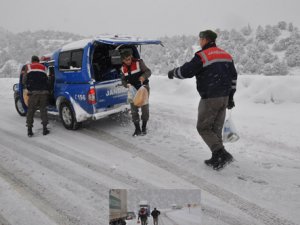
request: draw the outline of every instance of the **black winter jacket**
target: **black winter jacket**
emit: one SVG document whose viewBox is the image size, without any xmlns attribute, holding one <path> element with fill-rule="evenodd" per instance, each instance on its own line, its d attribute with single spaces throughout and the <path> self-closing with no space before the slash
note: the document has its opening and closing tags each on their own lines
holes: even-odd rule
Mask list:
<svg viewBox="0 0 300 225">
<path fill-rule="evenodd" d="M 153 218 L 157 218 L 160 214 L 160 211 L 158 210 L 153 210 L 151 213 L 151 214 Z"/>
<path fill-rule="evenodd" d="M 191 61 L 186 63 L 180 67 L 173 69 L 173 75 L 177 78 L 182 79 L 191 78 L 196 75 L 197 85 L 197 89 L 202 99 L 228 96 L 233 97 L 236 90 L 237 73 L 232 59 L 231 55 L 216 46 L 216 45 L 213 41 L 205 46 L 200 51 L 196 52 L 194 57 Z"/>
</svg>

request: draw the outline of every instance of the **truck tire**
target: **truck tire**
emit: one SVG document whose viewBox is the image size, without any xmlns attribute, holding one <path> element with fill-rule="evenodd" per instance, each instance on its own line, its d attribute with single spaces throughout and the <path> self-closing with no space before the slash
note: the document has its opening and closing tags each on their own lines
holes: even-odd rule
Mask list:
<svg viewBox="0 0 300 225">
<path fill-rule="evenodd" d="M 15 106 L 17 111 L 19 115 L 24 117 L 27 114 L 25 110 L 22 102 L 19 96 L 18 95 L 15 99 Z"/>
<path fill-rule="evenodd" d="M 69 130 L 75 130 L 79 128 L 81 124 L 77 122 L 74 111 L 69 102 L 65 101 L 60 104 L 59 113 L 60 117 L 65 128 Z"/>
</svg>

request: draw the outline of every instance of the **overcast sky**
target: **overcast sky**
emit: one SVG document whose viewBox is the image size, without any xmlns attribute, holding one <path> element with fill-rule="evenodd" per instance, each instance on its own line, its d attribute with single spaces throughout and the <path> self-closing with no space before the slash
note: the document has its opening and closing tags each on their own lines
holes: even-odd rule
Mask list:
<svg viewBox="0 0 300 225">
<path fill-rule="evenodd" d="M 27 30 L 35 31 L 41 29 L 48 29 L 71 32 L 86 36 L 107 33 L 115 34 L 118 33 L 132 34 L 147 37 L 158 37 L 166 35 L 185 34 L 192 34 L 197 35 L 200 30 L 221 28 L 222 29 L 241 28 L 249 23 L 254 29 L 258 25 L 274 25 L 281 21 L 292 22 L 295 26 L 300 27 L 300 0 L 185 0 L 84 0 L 0 0 L 0 26 L 15 33 Z"/>
</svg>

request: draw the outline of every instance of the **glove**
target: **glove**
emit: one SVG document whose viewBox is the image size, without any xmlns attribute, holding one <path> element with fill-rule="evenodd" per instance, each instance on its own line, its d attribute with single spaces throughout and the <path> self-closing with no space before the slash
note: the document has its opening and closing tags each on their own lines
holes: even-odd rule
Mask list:
<svg viewBox="0 0 300 225">
<path fill-rule="evenodd" d="M 235 105 L 233 98 L 229 98 L 228 102 L 227 109 L 231 109 L 236 106 Z"/>
<path fill-rule="evenodd" d="M 169 79 L 173 79 L 174 77 L 174 70 L 172 70 L 168 72 L 168 77 Z"/>
</svg>

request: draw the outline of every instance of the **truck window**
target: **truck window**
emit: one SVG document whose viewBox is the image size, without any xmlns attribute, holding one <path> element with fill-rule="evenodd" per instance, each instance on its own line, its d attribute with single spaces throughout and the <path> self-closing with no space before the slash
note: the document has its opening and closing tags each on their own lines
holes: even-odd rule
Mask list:
<svg viewBox="0 0 300 225">
<path fill-rule="evenodd" d="M 61 52 L 59 56 L 59 69 L 60 71 L 73 70 L 80 70 L 82 66 L 82 62 L 83 50 L 73 50 L 75 51 L 71 51 Z"/>
<path fill-rule="evenodd" d="M 71 58 L 71 53 L 70 51 L 68 52 L 61 52 L 59 56 L 59 70 L 67 70 L 71 67 L 69 67 L 69 63 Z"/>
<path fill-rule="evenodd" d="M 92 67 L 93 75 L 92 73 L 93 78 L 97 81 L 104 81 L 111 80 L 119 78 L 119 73 L 116 69 L 111 63 L 111 58 L 110 60 L 109 52 L 113 47 L 113 46 L 101 44 L 97 44 L 95 48 L 93 53 L 92 60 Z"/>
<path fill-rule="evenodd" d="M 71 66 L 74 68 L 81 68 L 82 66 L 82 59 L 83 51 L 81 50 L 76 50 L 78 51 L 73 51 L 71 54 Z"/>
</svg>

